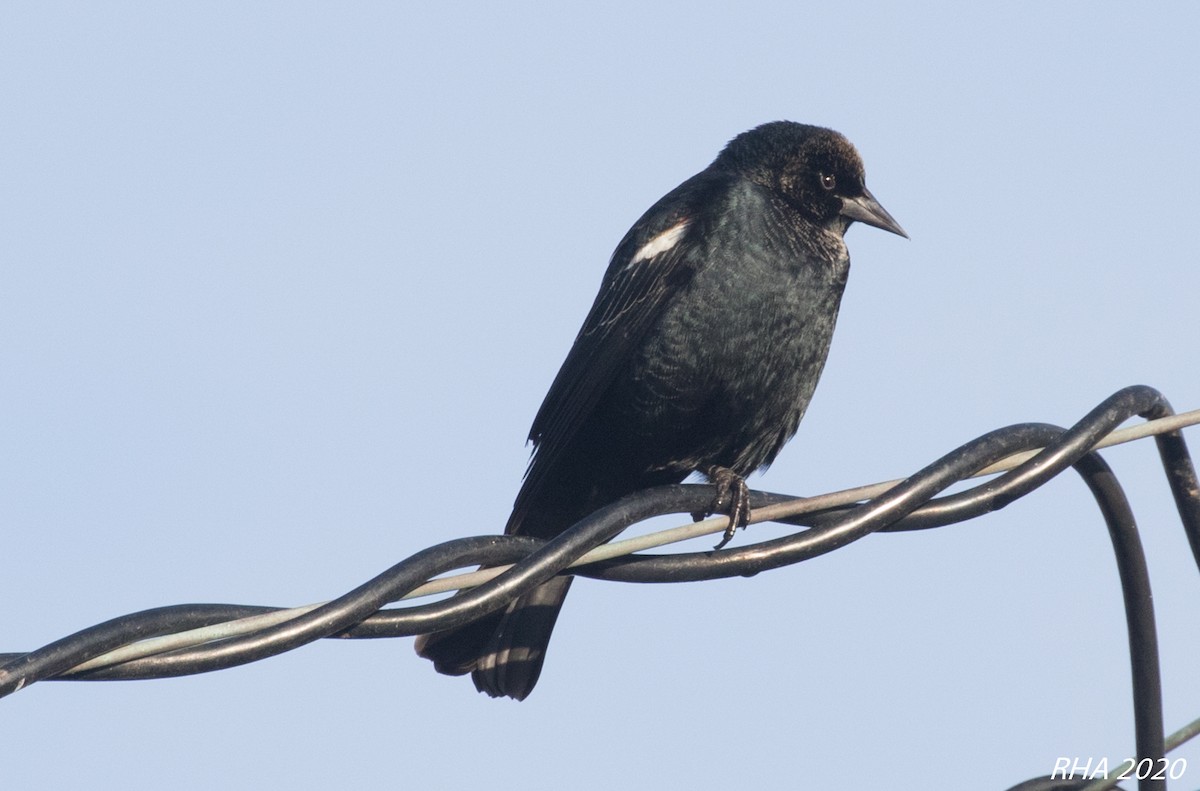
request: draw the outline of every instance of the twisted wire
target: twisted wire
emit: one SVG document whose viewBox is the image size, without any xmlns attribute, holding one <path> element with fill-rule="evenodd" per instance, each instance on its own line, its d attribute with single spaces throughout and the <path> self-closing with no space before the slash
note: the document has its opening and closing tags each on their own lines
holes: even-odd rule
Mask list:
<svg viewBox="0 0 1200 791">
<path fill-rule="evenodd" d="M 712 485 L 679 484 L 640 491 L 597 511 L 552 540 L 499 535 L 456 539 L 422 550 L 333 601 L 294 610 L 232 604 L 192 604 L 157 608 L 112 619 L 24 654 L 0 654 L 0 697 L 48 679 L 111 680 L 160 678 L 214 671 L 263 659 L 322 638 L 377 638 L 407 636 L 461 625 L 495 610 L 568 568 L 636 522 L 660 515 L 702 511 L 715 495 Z M 1138 758 L 1161 759 L 1165 752 L 1159 660 L 1149 576 L 1133 513 L 1117 479 L 1095 449 L 1119 424 L 1136 415 L 1151 421 L 1174 415 L 1167 400 L 1151 387 L 1133 386 L 1114 393 L 1069 429 L 1036 422 L 993 430 L 959 447 L 864 503 L 828 505 L 824 498 L 801 498 L 766 492 L 752 492 L 752 521 L 778 521 L 808 528 L 797 533 L 724 551 L 626 555 L 575 565 L 568 573 L 615 582 L 670 583 L 753 575 L 820 556 L 874 533 L 924 530 L 960 522 L 1003 508 L 1071 468 L 1083 478 L 1101 511 L 1112 542 L 1123 593 L 1129 638 Z M 1177 427 L 1154 438 L 1195 561 L 1200 569 L 1200 486 L 1182 434 Z M 502 566 L 513 565 L 446 600 L 415 606 L 381 609 L 426 585 L 432 577 L 467 566 Z M 995 478 L 953 494 L 938 496 L 953 484 L 985 471 L 1015 454 L 1027 454 L 1016 466 Z M 1081 788 L 1042 778 L 1017 787 Z M 169 635 L 164 652 L 141 656 L 138 651 Z M 1165 780 L 1139 779 L 1141 791 L 1165 788 Z M 198 629 L 202 644 L 175 647 L 196 638 L 179 634 Z"/>
</svg>

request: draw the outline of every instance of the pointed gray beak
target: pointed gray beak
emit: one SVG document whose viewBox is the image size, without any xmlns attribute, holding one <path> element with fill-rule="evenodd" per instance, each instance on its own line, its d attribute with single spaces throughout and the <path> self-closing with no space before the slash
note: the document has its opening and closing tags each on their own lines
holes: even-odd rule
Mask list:
<svg viewBox="0 0 1200 791">
<path fill-rule="evenodd" d="M 899 235 L 905 238 L 909 238 L 907 234 L 897 222 L 882 206 L 864 186 L 862 195 L 855 198 L 842 198 L 843 204 L 841 214 L 852 219 Z"/>
</svg>

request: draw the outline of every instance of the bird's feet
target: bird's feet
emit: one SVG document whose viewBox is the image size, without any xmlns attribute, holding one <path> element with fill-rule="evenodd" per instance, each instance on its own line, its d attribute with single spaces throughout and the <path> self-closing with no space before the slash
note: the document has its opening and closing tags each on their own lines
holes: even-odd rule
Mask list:
<svg viewBox="0 0 1200 791">
<path fill-rule="evenodd" d="M 722 549 L 732 538 L 737 528 L 748 525 L 750 515 L 749 490 L 744 478 L 728 468 L 714 466 L 703 470 L 704 474 L 718 491 L 706 511 L 692 513 L 693 520 L 699 521 L 712 514 L 725 513 L 729 514 L 729 521 L 722 538 L 714 549 Z"/>
</svg>

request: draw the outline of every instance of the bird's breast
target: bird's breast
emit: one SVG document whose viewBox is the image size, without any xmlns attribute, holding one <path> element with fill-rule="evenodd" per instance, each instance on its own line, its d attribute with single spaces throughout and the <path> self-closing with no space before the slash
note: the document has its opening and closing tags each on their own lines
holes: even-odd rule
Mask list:
<svg viewBox="0 0 1200 791">
<path fill-rule="evenodd" d="M 690 468 L 719 463 L 745 474 L 770 461 L 795 430 L 810 400 L 826 358 L 848 269 L 848 261 L 807 260 L 769 250 L 743 249 L 735 256 L 713 256 L 672 301 L 651 333 L 631 373 L 633 417 L 646 437 L 672 446 L 671 461 Z"/>
</svg>

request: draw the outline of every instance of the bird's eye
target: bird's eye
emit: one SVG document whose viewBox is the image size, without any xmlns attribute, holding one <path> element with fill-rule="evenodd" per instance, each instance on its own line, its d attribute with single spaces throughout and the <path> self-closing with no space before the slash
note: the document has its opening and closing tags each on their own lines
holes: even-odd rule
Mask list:
<svg viewBox="0 0 1200 791">
<path fill-rule="evenodd" d="M 836 177 L 831 174 L 822 174 L 820 177 L 821 186 L 828 191 L 833 190 L 836 186 Z"/>
</svg>

